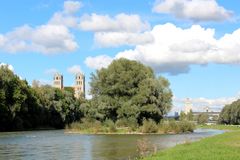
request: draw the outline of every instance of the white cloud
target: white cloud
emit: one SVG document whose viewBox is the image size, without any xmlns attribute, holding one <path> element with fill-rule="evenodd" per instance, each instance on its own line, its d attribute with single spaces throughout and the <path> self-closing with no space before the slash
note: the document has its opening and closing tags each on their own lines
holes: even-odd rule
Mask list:
<svg viewBox="0 0 240 160">
<path fill-rule="evenodd" d="M 116 17 L 111 17 L 108 15 L 96 15 L 98 14 L 84 15 L 81 19 L 81 21 L 79 25 L 81 29 L 86 31 L 101 32 L 128 32 L 137 33 L 148 30 L 150 27 L 150 26 L 147 22 L 143 22 L 140 17 L 141 16 L 134 14 L 130 15 L 124 14 L 126 13 L 122 13 L 115 16 Z"/>
<path fill-rule="evenodd" d="M 94 36 L 95 44 L 96 46 L 101 47 L 115 47 L 123 45 L 130 45 L 143 44 L 148 43 L 153 41 L 153 36 L 146 31 L 150 29 L 150 25 L 146 22 L 142 21 L 139 15 L 131 14 L 133 15 L 128 15 L 124 13 L 122 13 L 115 16 L 116 17 L 111 17 L 108 15 L 96 15 L 98 14 L 85 15 L 82 17 L 79 25 L 81 30 L 95 32 Z"/>
<path fill-rule="evenodd" d="M 96 34 L 95 32 L 94 38 L 95 44 L 99 47 L 115 47 L 123 45 L 128 45 L 133 46 L 137 44 L 144 44 L 153 42 L 153 36 L 148 32 L 140 33 L 136 33 L 118 32 L 97 32 Z"/>
<path fill-rule="evenodd" d="M 83 5 L 81 2 L 77 1 L 74 1 L 68 0 L 64 2 L 64 12 L 68 14 L 72 14 L 77 12 Z"/>
<path fill-rule="evenodd" d="M 59 12 L 54 13 L 54 14 L 51 18 L 48 23 L 50 24 L 57 25 L 63 25 L 67 27 L 74 28 L 78 28 L 78 24 L 80 20 L 81 19 L 74 14 L 83 6 L 81 2 L 75 1 L 65 1 L 64 4 L 64 10 Z"/>
<path fill-rule="evenodd" d="M 10 31 L 4 34 L 0 34 L 0 50 L 2 50 L 10 53 L 25 52 L 35 52 L 47 54 L 53 54 L 71 52 L 75 51 L 78 47 L 78 45 L 73 34 L 71 33 L 70 28 L 77 27 L 78 19 L 73 14 L 79 10 L 82 5 L 80 2 L 74 1 L 64 1 L 64 10 L 60 12 L 56 12 L 53 16 L 48 23 L 34 27 L 28 25 L 24 25 L 16 28 L 12 31 Z"/>
<path fill-rule="evenodd" d="M 85 61 L 85 63 L 89 68 L 98 69 L 104 68 L 107 67 L 112 61 L 114 59 L 106 55 L 99 55 L 101 56 L 91 57 L 87 57 Z"/>
<path fill-rule="evenodd" d="M 70 32 L 67 27 L 66 27 L 62 25 L 51 25 L 47 24 L 49 25 L 44 25 L 38 26 L 35 28 L 33 28 L 27 25 L 22 26 L 17 28 L 13 31 L 9 32 L 4 35 L 4 42 L 2 46 L 1 47 L 2 50 L 12 53 L 21 52 L 25 51 L 28 52 L 36 52 L 48 54 L 52 54 L 66 52 L 71 52 L 77 49 L 78 48 L 78 44 L 74 41 L 74 37 Z"/>
<path fill-rule="evenodd" d="M 66 70 L 70 73 L 73 74 L 82 73 L 81 68 L 79 65 L 74 65 L 70 67 Z"/>
<path fill-rule="evenodd" d="M 3 66 L 7 66 L 9 70 L 14 71 L 14 67 L 12 65 L 4 63 L 0 63 L 0 67 Z"/>
<path fill-rule="evenodd" d="M 45 74 L 53 75 L 59 72 L 58 71 L 58 70 L 54 68 L 49 68 L 51 69 L 47 69 L 45 72 Z"/>
<path fill-rule="evenodd" d="M 156 25 L 151 32 L 155 42 L 136 46 L 135 49 L 126 50 L 121 52 L 116 55 L 116 58 L 124 57 L 133 60 L 137 60 L 154 68 L 156 72 L 166 72 L 172 74 L 186 73 L 190 70 L 190 65 L 195 64 L 204 65 L 209 63 L 224 64 L 240 64 L 240 29 L 237 30 L 230 34 L 226 34 L 222 37 L 218 39 L 215 38 L 215 30 L 210 28 L 206 29 L 198 25 L 193 25 L 192 27 L 185 29 L 179 28 L 172 24 L 168 23 L 163 25 Z"/>
<path fill-rule="evenodd" d="M 216 0 L 161 0 L 157 0 L 153 8 L 153 11 L 159 13 L 172 14 L 177 18 L 185 19 L 189 19 L 195 21 L 223 21 L 228 19 L 232 17 L 232 11 L 227 10 L 216 2 Z"/>
<path fill-rule="evenodd" d="M 63 25 L 67 27 L 73 28 L 77 28 L 78 26 L 79 20 L 80 19 L 75 16 L 63 13 L 64 12 L 56 12 L 49 21 L 48 23 L 50 24 L 57 25 Z"/>
</svg>

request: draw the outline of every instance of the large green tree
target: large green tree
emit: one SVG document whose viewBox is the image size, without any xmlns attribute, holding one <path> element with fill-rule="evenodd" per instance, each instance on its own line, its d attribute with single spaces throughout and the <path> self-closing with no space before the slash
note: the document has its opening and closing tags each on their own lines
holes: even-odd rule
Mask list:
<svg viewBox="0 0 240 160">
<path fill-rule="evenodd" d="M 37 117 L 38 113 L 40 110 L 39 106 L 37 102 L 37 98 L 32 89 L 30 88 L 25 80 L 20 80 L 19 77 L 9 70 L 7 66 L 1 66 L 0 69 L 0 130 L 7 130 L 27 128 L 31 128 L 36 126 L 40 123 Z"/>
<path fill-rule="evenodd" d="M 221 112 L 219 116 L 219 122 L 224 124 L 228 124 L 239 125 L 240 123 L 240 100 L 236 100 L 238 101 L 235 101 L 231 104 L 224 106 L 224 107 Z"/>
<path fill-rule="evenodd" d="M 171 108 L 171 103 L 172 93 L 169 87 L 169 83 L 164 77 L 156 78 L 152 69 L 138 62 L 125 59 L 119 59 L 113 61 L 107 68 L 103 68 L 97 71 L 96 74 L 92 74 L 90 83 L 91 87 L 91 93 L 93 97 L 90 105 L 89 110 L 94 111 L 94 118 L 101 120 L 110 119 L 114 121 L 125 118 L 135 118 L 141 123 L 145 117 L 147 119 L 151 118 L 158 122 Z"/>
</svg>

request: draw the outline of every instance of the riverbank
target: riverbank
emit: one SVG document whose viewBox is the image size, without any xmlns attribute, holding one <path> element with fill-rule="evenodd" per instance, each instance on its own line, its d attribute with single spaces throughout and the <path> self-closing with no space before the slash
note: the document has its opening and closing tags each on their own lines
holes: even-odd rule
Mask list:
<svg viewBox="0 0 240 160">
<path fill-rule="evenodd" d="M 193 132 L 196 126 L 192 123 L 187 121 L 162 121 L 161 123 L 157 123 L 152 120 L 144 120 L 143 124 L 141 125 L 136 124 L 127 126 L 128 125 L 121 126 L 120 124 L 120 126 L 116 123 L 109 121 L 102 123 L 98 121 L 87 121 L 86 120 L 79 122 L 75 122 L 69 125 L 65 128 L 65 133 L 69 133 L 88 134 L 177 134 L 182 133 Z"/>
<path fill-rule="evenodd" d="M 199 126 L 202 128 L 217 129 L 224 130 L 228 130 L 232 132 L 226 132 L 220 135 L 218 135 L 211 137 L 205 138 L 199 141 L 190 143 L 191 142 L 187 142 L 184 144 L 178 145 L 172 148 L 161 151 L 156 154 L 155 155 L 144 158 L 144 160 L 162 160 L 160 159 L 167 160 L 217 160 L 221 159 L 222 160 L 239 160 L 240 154 L 239 149 L 240 151 L 240 128 L 235 126 L 234 126 L 212 125 L 214 126 Z"/>
</svg>

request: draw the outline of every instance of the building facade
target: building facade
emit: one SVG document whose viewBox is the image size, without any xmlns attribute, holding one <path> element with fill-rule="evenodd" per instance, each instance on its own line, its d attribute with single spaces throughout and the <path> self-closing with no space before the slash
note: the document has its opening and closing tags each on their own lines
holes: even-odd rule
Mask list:
<svg viewBox="0 0 240 160">
<path fill-rule="evenodd" d="M 81 96 L 85 97 L 85 77 L 82 73 L 78 73 L 77 75 L 76 73 L 75 79 L 74 94 L 74 95 L 76 98 L 80 98 Z"/>
<path fill-rule="evenodd" d="M 53 87 L 61 89 L 63 89 L 64 85 L 63 87 L 63 76 L 61 74 L 57 73 L 55 75 L 54 73 L 53 83 Z"/>
<path fill-rule="evenodd" d="M 193 107 L 191 102 L 189 98 L 188 97 L 185 101 L 184 106 L 184 113 L 187 114 L 191 111 Z"/>
<path fill-rule="evenodd" d="M 78 73 L 77 75 L 76 73 L 75 79 L 75 83 L 73 87 L 72 87 L 74 91 L 74 94 L 75 98 L 85 97 L 85 78 L 84 74 L 80 73 Z M 53 82 L 53 87 L 60 89 L 64 89 L 63 80 L 63 75 L 62 75 L 58 73 L 56 73 L 55 75 L 54 73 Z"/>
</svg>

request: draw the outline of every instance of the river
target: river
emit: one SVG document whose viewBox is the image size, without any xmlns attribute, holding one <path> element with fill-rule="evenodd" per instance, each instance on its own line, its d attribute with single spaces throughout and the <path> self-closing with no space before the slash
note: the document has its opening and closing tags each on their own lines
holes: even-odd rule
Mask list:
<svg viewBox="0 0 240 160">
<path fill-rule="evenodd" d="M 208 129 L 197 129 L 194 133 L 173 135 L 91 135 L 69 134 L 64 133 L 64 130 L 38 131 L 16 132 L 6 132 L 0 133 L 0 159 L 7 160 L 23 160 L 21 159 L 32 160 L 37 159 L 42 160 L 46 159 L 53 160 L 60 160 L 58 159 L 67 160 L 80 160 L 122 160 L 131 158 L 137 155 L 137 141 L 144 138 L 148 139 L 152 144 L 156 145 L 158 150 L 159 150 L 174 146 L 177 144 L 183 143 L 187 141 L 195 141 L 205 137 L 211 136 L 223 133 L 223 131 Z"/>
</svg>

